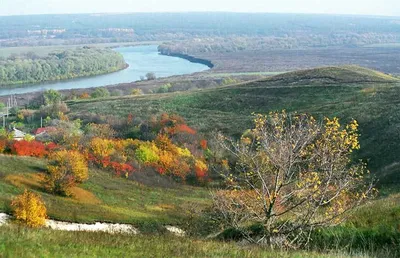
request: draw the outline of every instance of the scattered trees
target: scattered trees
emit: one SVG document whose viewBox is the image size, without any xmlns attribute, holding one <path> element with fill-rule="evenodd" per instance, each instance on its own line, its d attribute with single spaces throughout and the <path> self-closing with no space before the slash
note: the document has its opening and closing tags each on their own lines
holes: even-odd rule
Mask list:
<svg viewBox="0 0 400 258">
<path fill-rule="evenodd" d="M 354 120 L 345 126 L 341 126 L 337 117 L 331 120 L 326 118 L 323 124 L 318 123 L 313 117 L 305 114 L 289 114 L 284 111 L 272 113 L 266 116 L 256 115 L 254 120 L 255 128 L 238 142 L 220 136 L 220 146 L 231 154 L 234 162 L 229 166 L 225 160 L 227 189 L 218 191 L 213 194 L 214 209 L 221 217 L 221 221 L 224 225 L 235 228 L 245 238 L 250 242 L 289 247 L 296 247 L 308 242 L 311 231 L 317 228 L 337 224 L 345 218 L 345 214 L 373 194 L 373 186 L 364 180 L 367 173 L 365 163 L 352 163 L 351 156 L 352 152 L 360 148 L 357 129 L 358 123 Z"/>
<path fill-rule="evenodd" d="M 11 204 L 15 218 L 22 223 L 28 226 L 33 227 L 39 227 L 45 225 L 46 215 L 47 211 L 45 206 L 40 196 L 30 191 L 26 190 L 25 189 L 24 193 L 14 198 Z"/>
</svg>

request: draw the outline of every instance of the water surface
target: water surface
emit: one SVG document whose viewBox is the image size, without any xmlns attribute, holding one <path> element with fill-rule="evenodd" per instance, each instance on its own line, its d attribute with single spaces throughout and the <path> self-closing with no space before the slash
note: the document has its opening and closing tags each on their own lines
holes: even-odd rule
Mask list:
<svg viewBox="0 0 400 258">
<path fill-rule="evenodd" d="M 158 78 L 176 75 L 191 74 L 191 73 L 200 72 L 209 69 L 205 64 L 193 63 L 181 58 L 161 55 L 158 53 L 156 45 L 151 45 L 149 46 L 140 46 L 116 48 L 113 50 L 120 52 L 124 57 L 125 61 L 129 64 L 129 68 L 114 73 L 96 76 L 70 80 L 44 83 L 28 85 L 23 87 L 4 89 L 0 89 L 0 96 L 15 94 L 21 94 L 46 90 L 49 89 L 62 90 L 97 87 L 122 83 L 127 83 L 136 81 L 149 72 L 153 72 Z"/>
</svg>

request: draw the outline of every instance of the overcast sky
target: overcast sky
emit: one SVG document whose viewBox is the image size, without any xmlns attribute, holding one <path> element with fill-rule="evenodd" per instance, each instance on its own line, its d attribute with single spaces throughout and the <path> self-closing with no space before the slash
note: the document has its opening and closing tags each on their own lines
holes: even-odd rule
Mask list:
<svg viewBox="0 0 400 258">
<path fill-rule="evenodd" d="M 241 12 L 261 12 L 284 13 L 318 13 L 341 14 L 383 15 L 392 16 L 400 16 L 400 0 L 239 0 L 133 0 L 0 0 L 0 15 L 40 14 L 67 13 L 93 13 L 126 12 L 177 12 L 200 11 L 218 11 Z"/>
</svg>

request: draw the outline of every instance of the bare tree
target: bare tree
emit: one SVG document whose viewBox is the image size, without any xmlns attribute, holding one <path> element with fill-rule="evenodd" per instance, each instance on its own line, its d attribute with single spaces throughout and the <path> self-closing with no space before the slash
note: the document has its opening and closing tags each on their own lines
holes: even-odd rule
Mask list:
<svg viewBox="0 0 400 258">
<path fill-rule="evenodd" d="M 358 125 L 355 120 L 344 127 L 340 125 L 337 117 L 331 120 L 326 118 L 324 123 L 317 123 L 313 117 L 303 114 L 295 114 L 291 115 L 283 111 L 279 113 L 271 113 L 267 116 L 256 115 L 254 120 L 255 128 L 238 142 L 220 135 L 219 140 L 220 146 L 234 158 L 234 163 L 230 166 L 224 161 L 226 169 L 224 175 L 229 185 L 228 189 L 213 192 L 214 210 L 220 215 L 222 224 L 236 229 L 250 242 L 275 246 L 294 248 L 308 243 L 311 233 L 315 228 L 338 224 L 346 218 L 345 214 L 374 193 L 372 182 L 366 183 L 365 176 L 368 172 L 364 163 L 353 164 L 351 158 L 352 151 L 360 148 L 357 129 Z M 253 228 L 258 228 L 257 233 Z"/>
</svg>

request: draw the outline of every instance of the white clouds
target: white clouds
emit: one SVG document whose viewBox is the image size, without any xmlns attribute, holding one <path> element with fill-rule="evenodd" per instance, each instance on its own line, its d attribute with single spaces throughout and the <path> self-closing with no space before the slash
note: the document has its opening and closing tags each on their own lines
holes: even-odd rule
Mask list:
<svg viewBox="0 0 400 258">
<path fill-rule="evenodd" d="M 196 11 L 222 11 L 245 12 L 272 12 L 295 13 L 329 13 L 352 14 L 395 15 L 400 16 L 400 0 L 296 0 L 223 0 L 118 0 L 109 1 L 105 0 L 32 0 L 28 1 L 24 0 L 0 0 L 0 15 L 32 14 L 47 13 L 83 13 L 106 12 L 173 12 Z"/>
</svg>

